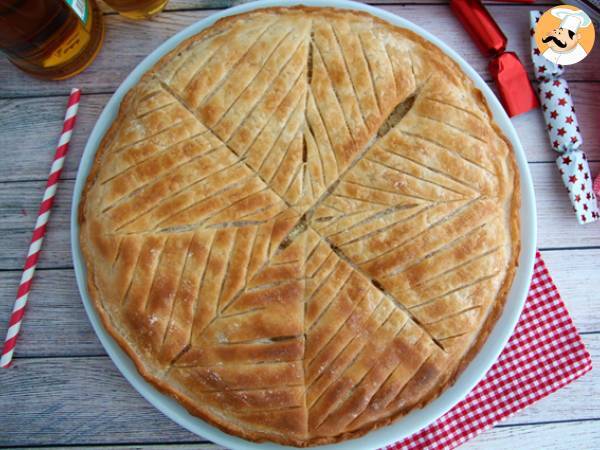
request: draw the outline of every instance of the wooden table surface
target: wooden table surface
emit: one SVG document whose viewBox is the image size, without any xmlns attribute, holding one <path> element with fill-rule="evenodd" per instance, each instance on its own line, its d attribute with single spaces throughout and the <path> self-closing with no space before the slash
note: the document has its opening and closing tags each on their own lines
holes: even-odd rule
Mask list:
<svg viewBox="0 0 600 450">
<path fill-rule="evenodd" d="M 48 231 L 12 369 L 0 371 L 0 447 L 112 446 L 216 450 L 220 447 L 207 443 L 170 421 L 141 397 L 118 372 L 97 339 L 87 319 L 75 283 L 69 246 L 69 216 L 74 179 L 84 145 L 99 113 L 116 88 L 143 57 L 174 33 L 221 8 L 232 5 L 230 0 L 172 0 L 166 11 L 152 21 L 132 22 L 105 9 L 106 40 L 97 60 L 83 74 L 63 82 L 40 82 L 21 73 L 4 59 L 0 59 L 0 334 L 3 339 L 31 233 L 63 117 L 67 94 L 72 85 L 83 89 L 79 117 Z M 600 358 L 600 223 L 581 226 L 576 222 L 554 163 L 555 153 L 550 151 L 540 111 L 532 111 L 513 120 L 527 154 L 537 197 L 540 249 L 593 358 Z M 465 444 L 463 449 L 600 449 L 600 372 L 596 370 Z M 587 59 L 566 71 L 594 175 L 600 170 L 600 48 L 596 49 Z M 445 0 L 431 0 L 398 4 L 393 1 L 378 5 L 401 16 L 434 33 L 461 54 L 487 81 L 486 62 L 450 12 Z M 488 6 L 509 39 L 509 48 L 516 51 L 532 73 L 528 58 L 530 5 L 494 3 Z M 542 10 L 551 4 L 540 4 Z"/>
</svg>

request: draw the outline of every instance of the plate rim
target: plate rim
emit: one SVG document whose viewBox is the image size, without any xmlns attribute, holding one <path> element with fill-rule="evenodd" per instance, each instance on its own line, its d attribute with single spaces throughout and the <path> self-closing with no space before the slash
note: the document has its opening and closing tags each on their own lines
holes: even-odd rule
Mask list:
<svg viewBox="0 0 600 450">
<path fill-rule="evenodd" d="M 388 11 L 372 6 L 347 0 L 258 0 L 229 8 L 210 15 L 188 26 L 161 44 L 138 64 L 126 77 L 105 105 L 88 138 L 79 165 L 72 198 L 70 225 L 71 250 L 77 285 L 85 310 L 95 332 L 111 360 L 131 385 L 153 406 L 182 427 L 203 438 L 232 449 L 269 450 L 297 448 L 271 443 L 255 443 L 226 433 L 189 413 L 171 397 L 161 393 L 141 376 L 130 359 L 104 328 L 90 300 L 87 288 L 86 271 L 79 243 L 78 209 L 82 191 L 101 140 L 117 113 L 122 99 L 147 70 L 182 41 L 208 27 L 221 18 L 263 8 L 301 5 L 315 7 L 329 7 L 364 11 L 397 26 L 409 29 L 435 45 L 456 62 L 485 96 L 495 121 L 512 144 L 519 169 L 521 200 L 520 212 L 521 250 L 515 277 L 502 312 L 484 344 L 452 386 L 423 408 L 415 410 L 388 425 L 370 432 L 363 436 L 338 443 L 319 446 L 320 449 L 339 450 L 363 450 L 367 448 L 380 448 L 398 441 L 435 421 L 465 397 L 484 376 L 497 359 L 513 332 L 527 297 L 535 259 L 537 236 L 537 217 L 534 191 L 526 156 L 514 127 L 500 103 L 483 79 L 458 53 L 432 34 L 410 21 Z"/>
</svg>

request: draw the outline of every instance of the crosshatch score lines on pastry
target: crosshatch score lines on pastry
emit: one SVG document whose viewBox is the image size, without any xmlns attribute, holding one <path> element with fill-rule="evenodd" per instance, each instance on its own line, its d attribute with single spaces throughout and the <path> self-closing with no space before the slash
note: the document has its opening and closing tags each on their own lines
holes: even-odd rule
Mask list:
<svg viewBox="0 0 600 450">
<path fill-rule="evenodd" d="M 274 8 L 225 19 L 185 42 L 159 62 L 124 99 L 118 117 L 101 144 L 80 205 L 81 245 L 86 259 L 89 292 L 106 328 L 132 358 L 142 375 L 163 391 L 173 395 L 191 412 L 226 431 L 255 441 L 271 441 L 301 446 L 340 441 L 366 433 L 428 403 L 447 388 L 478 351 L 501 310 L 514 273 L 518 251 L 518 181 L 512 151 L 492 119 L 482 95 L 450 59 L 422 38 L 362 13 L 304 8 Z"/>
</svg>

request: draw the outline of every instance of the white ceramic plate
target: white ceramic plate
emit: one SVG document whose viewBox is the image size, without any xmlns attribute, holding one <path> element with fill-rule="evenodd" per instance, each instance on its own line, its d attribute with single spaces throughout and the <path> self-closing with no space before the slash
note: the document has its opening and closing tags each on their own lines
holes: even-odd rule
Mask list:
<svg viewBox="0 0 600 450">
<path fill-rule="evenodd" d="M 393 14 L 371 6 L 343 0 L 261 0 L 228 9 L 201 20 L 185 29 L 162 44 L 139 64 L 119 87 L 102 112 L 88 140 L 80 165 L 74 190 L 71 215 L 71 240 L 73 259 L 77 282 L 86 311 L 95 331 L 107 352 L 120 371 L 138 392 L 163 413 L 183 427 L 200 436 L 231 449 L 276 449 L 291 448 L 273 444 L 256 444 L 227 434 L 191 415 L 173 399 L 162 394 L 142 378 L 129 358 L 104 329 L 91 303 L 86 286 L 86 271 L 79 245 L 78 207 L 82 190 L 93 162 L 94 155 L 103 136 L 117 114 L 121 100 L 130 88 L 163 56 L 187 38 L 210 26 L 220 18 L 266 7 L 302 4 L 312 6 L 324 6 L 365 11 L 398 26 L 409 29 L 434 43 L 458 63 L 475 84 L 485 95 L 497 122 L 511 142 L 515 151 L 520 173 L 522 206 L 520 211 L 522 244 L 518 270 L 503 312 L 482 349 L 452 386 L 439 397 L 424 408 L 413 412 L 389 426 L 369 433 L 361 438 L 323 447 L 327 449 L 362 450 L 379 448 L 401 439 L 426 426 L 441 416 L 464 397 L 480 380 L 496 360 L 513 331 L 523 306 L 531 278 L 536 245 L 536 210 L 532 183 L 525 155 L 514 127 L 497 99 L 482 79 L 458 54 L 432 35 L 414 24 Z"/>
</svg>

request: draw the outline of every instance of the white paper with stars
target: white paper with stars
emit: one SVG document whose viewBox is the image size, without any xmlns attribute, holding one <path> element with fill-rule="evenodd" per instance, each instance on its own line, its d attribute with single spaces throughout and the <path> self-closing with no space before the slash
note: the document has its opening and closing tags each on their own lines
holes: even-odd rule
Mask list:
<svg viewBox="0 0 600 450">
<path fill-rule="evenodd" d="M 530 11 L 531 25 L 531 53 L 535 74 L 539 84 L 537 89 L 552 149 L 561 155 L 555 160 L 578 220 L 582 224 L 597 221 L 600 217 L 596 196 L 592 188 L 592 179 L 586 156 L 581 147 L 583 143 L 573 103 L 567 82 L 562 76 L 563 66 L 557 65 L 543 57 L 540 53 L 535 40 L 535 26 L 541 15 L 541 11 Z"/>
</svg>

